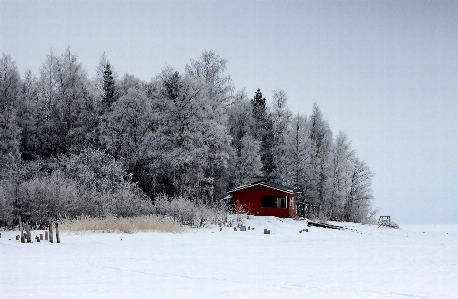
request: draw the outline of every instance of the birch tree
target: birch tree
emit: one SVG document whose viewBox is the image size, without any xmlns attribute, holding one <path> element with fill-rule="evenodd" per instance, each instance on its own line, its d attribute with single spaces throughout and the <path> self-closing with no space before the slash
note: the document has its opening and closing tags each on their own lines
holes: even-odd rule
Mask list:
<svg viewBox="0 0 458 299">
<path fill-rule="evenodd" d="M 234 180 L 234 186 L 237 186 L 250 183 L 250 178 L 262 175 L 262 166 L 261 159 L 259 154 L 260 150 L 260 141 L 256 140 L 250 135 L 247 135 L 242 138 L 241 147 L 241 153 L 240 157 L 236 156 L 235 163 L 236 166 L 234 170 L 235 177 Z"/>
<path fill-rule="evenodd" d="M 42 65 L 38 82 L 38 106 L 39 111 L 38 116 L 38 136 L 40 137 L 41 151 L 41 156 L 45 157 L 56 156 L 61 153 L 65 153 L 71 150 L 77 151 L 92 143 L 95 138 L 94 131 L 97 125 L 97 114 L 93 96 L 90 89 L 86 73 L 77 59 L 68 48 L 60 57 L 55 56 L 52 51 L 48 56 L 46 62 Z"/>
<path fill-rule="evenodd" d="M 21 100 L 18 109 L 18 120 L 22 131 L 21 136 L 20 150 L 22 158 L 26 160 L 33 160 L 38 158 L 39 150 L 40 146 L 38 132 L 38 121 L 39 116 L 38 111 L 38 98 L 37 79 L 30 70 L 27 70 L 24 75 L 24 79 L 21 88 Z"/>
<path fill-rule="evenodd" d="M 231 144 L 235 149 L 238 157 L 242 156 L 241 155 L 242 149 L 242 139 L 246 136 L 251 134 L 251 129 L 253 122 L 250 102 L 247 97 L 246 91 L 243 89 L 237 92 L 231 105 L 228 110 L 228 121 L 229 133 L 232 138 Z"/>
<path fill-rule="evenodd" d="M 290 166 L 286 155 L 287 149 L 286 140 L 291 118 L 291 113 L 287 107 L 287 96 L 284 90 L 278 89 L 273 91 L 272 102 L 271 115 L 273 131 L 272 152 L 274 169 L 272 176 L 277 183 L 286 184 L 290 181 Z"/>
<path fill-rule="evenodd" d="M 129 172 L 133 174 L 136 180 L 141 180 L 142 174 L 141 172 L 145 163 L 150 159 L 154 145 L 152 143 L 154 142 L 152 133 L 153 129 L 153 114 L 151 102 L 143 91 L 132 87 L 129 91 L 112 105 L 111 111 L 104 115 L 101 121 L 100 128 L 100 143 L 110 154 L 121 161 L 126 165 Z"/>
<path fill-rule="evenodd" d="M 290 171 L 290 178 L 287 185 L 296 187 L 301 190 L 307 190 L 310 173 L 311 139 L 308 138 L 310 127 L 306 116 L 298 115 L 292 118 L 291 123 L 286 140 L 286 158 L 288 162 L 287 164 Z M 304 197 L 301 193 L 300 197 Z"/>
<path fill-rule="evenodd" d="M 20 136 L 21 130 L 18 123 L 17 114 L 17 109 L 19 100 L 21 83 L 19 74 L 15 63 L 10 56 L 4 54 L 0 60 L 0 156 L 10 156 L 13 161 L 17 161 L 20 157 L 20 153 L 19 149 L 20 143 Z"/>
<path fill-rule="evenodd" d="M 227 128 L 227 121 L 226 106 L 230 103 L 233 88 L 232 81 L 229 75 L 225 74 L 227 61 L 219 56 L 213 51 L 203 51 L 198 60 L 192 60 L 186 67 L 186 76 L 193 80 L 197 81 L 198 87 L 200 91 L 197 97 L 198 115 L 200 119 L 198 130 L 203 142 L 201 146 L 204 150 L 205 160 L 203 160 L 203 179 L 200 183 L 202 188 L 202 196 L 208 198 L 212 203 L 218 198 L 222 198 L 224 194 L 226 185 L 224 181 L 227 172 L 228 166 L 230 147 L 230 137 Z"/>
<path fill-rule="evenodd" d="M 373 198 L 371 186 L 374 174 L 370 170 L 366 162 L 356 158 L 354 161 L 349 187 L 344 208 L 344 217 L 345 221 L 359 222 L 369 215 L 371 208 L 371 201 Z"/>
<path fill-rule="evenodd" d="M 329 218 L 335 220 L 342 220 L 344 215 L 344 208 L 348 191 L 346 187 L 351 185 L 350 180 L 352 176 L 353 165 L 355 158 L 355 152 L 351 148 L 351 141 L 349 141 L 346 133 L 340 131 L 335 140 L 333 147 L 333 158 L 332 171 L 333 175 L 332 180 L 332 191 L 330 201 Z"/>
<path fill-rule="evenodd" d="M 321 206 L 322 212 L 325 214 L 330 210 L 330 198 L 332 186 L 332 170 L 331 166 L 332 160 L 332 154 L 331 150 L 332 140 L 332 133 L 327 122 L 323 120 L 322 114 L 317 104 L 315 104 L 313 108 L 313 112 L 310 118 L 310 125 L 309 138 L 311 142 L 311 152 L 309 164 L 310 170 L 309 182 L 306 188 L 306 196 L 311 202 Z"/>
</svg>

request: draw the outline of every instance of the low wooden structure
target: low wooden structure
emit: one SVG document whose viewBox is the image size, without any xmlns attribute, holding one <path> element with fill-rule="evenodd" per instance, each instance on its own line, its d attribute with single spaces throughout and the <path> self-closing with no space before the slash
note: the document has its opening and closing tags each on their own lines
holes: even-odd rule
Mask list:
<svg viewBox="0 0 458 299">
<path fill-rule="evenodd" d="M 314 218 L 318 217 L 320 209 L 320 205 L 315 205 L 308 202 L 302 201 L 298 201 L 297 204 L 297 214 L 299 217 L 310 218 Z"/>
<path fill-rule="evenodd" d="M 378 222 L 379 226 L 377 227 L 384 226 L 389 227 L 391 226 L 390 217 L 391 216 L 380 216 Z"/>
<path fill-rule="evenodd" d="M 342 230 L 343 229 L 348 229 L 342 226 L 338 226 L 324 223 L 321 223 L 309 221 L 308 222 L 307 226 L 311 227 L 312 226 L 323 228 L 334 229 Z"/>
</svg>

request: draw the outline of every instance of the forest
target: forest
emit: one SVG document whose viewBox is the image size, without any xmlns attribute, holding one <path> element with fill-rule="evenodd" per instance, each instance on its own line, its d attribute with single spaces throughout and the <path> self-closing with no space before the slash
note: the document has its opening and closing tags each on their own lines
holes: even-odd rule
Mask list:
<svg viewBox="0 0 458 299">
<path fill-rule="evenodd" d="M 3 54 L 0 60 L 0 226 L 14 226 L 25 220 L 36 225 L 45 225 L 49 221 L 86 215 L 94 217 L 123 217 L 166 213 L 175 208 L 183 207 L 212 212 L 212 207 L 221 206 L 227 191 L 236 186 L 249 183 L 251 177 L 264 176 L 276 183 L 297 188 L 302 191 L 299 200 L 321 206 L 320 217 L 331 220 L 363 222 L 373 215 L 371 181 L 374 175 L 365 161 L 361 160 L 352 148 L 350 139 L 343 131 L 333 135 L 316 102 L 310 115 L 289 111 L 287 92 L 275 89 L 268 104 L 260 89 L 249 91 L 235 88 L 226 68 L 227 61 L 214 52 L 204 50 L 196 60 L 191 59 L 182 73 L 166 65 L 148 83 L 130 74 L 119 76 L 108 58 L 102 53 L 94 78 L 89 78 L 78 57 L 69 48 L 61 55 L 50 52 L 36 74 L 29 70 L 21 75 L 12 56 Z"/>
</svg>

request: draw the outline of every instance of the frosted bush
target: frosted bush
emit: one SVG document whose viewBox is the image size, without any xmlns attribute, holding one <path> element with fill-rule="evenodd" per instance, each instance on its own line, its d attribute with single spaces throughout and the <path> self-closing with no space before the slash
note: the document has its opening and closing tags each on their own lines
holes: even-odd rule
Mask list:
<svg viewBox="0 0 458 299">
<path fill-rule="evenodd" d="M 177 198 L 169 199 L 165 196 L 160 196 L 155 203 L 155 212 L 156 214 L 170 217 L 175 223 L 197 228 L 204 227 L 211 225 L 217 225 L 222 226 L 227 224 L 227 213 L 224 206 L 216 207 L 218 206 L 211 206 L 203 204 L 199 204 L 183 198 Z"/>
</svg>

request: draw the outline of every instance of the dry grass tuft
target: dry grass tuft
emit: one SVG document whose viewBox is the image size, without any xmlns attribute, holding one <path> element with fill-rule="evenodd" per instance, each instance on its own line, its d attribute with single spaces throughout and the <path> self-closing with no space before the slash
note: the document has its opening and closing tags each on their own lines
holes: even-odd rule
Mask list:
<svg viewBox="0 0 458 299">
<path fill-rule="evenodd" d="M 151 231 L 176 233 L 183 232 L 183 228 L 172 221 L 171 220 L 155 216 L 146 216 L 122 218 L 122 217 L 117 218 L 113 217 L 101 218 L 95 218 L 83 216 L 73 220 L 64 220 L 59 223 L 59 228 L 63 231 L 73 232 L 77 233 L 88 232 L 121 233 L 126 233 L 147 232 Z"/>
</svg>

